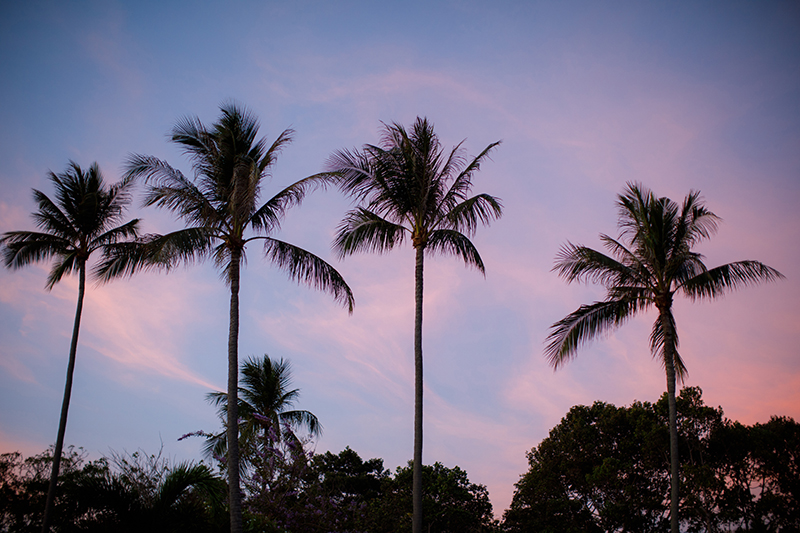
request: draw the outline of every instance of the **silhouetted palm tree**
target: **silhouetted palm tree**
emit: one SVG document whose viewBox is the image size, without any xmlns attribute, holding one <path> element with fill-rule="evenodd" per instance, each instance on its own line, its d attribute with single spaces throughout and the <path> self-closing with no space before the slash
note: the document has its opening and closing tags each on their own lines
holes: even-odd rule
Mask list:
<svg viewBox="0 0 800 533">
<path fill-rule="evenodd" d="M 380 146 L 366 145 L 360 152 L 338 151 L 329 159 L 328 170 L 339 175 L 341 188 L 362 203 L 347 214 L 338 229 L 333 245 L 341 257 L 360 251 L 385 252 L 403 243 L 406 237 L 410 238 L 416 254 L 415 281 L 415 402 L 413 500 L 414 504 L 413 533 L 422 533 L 422 412 L 423 378 L 422 341 L 423 267 L 425 253 L 453 254 L 462 257 L 466 264 L 484 273 L 484 263 L 470 239 L 479 224 L 486 224 L 502 215 L 500 200 L 487 194 L 470 195 L 473 176 L 489 153 L 499 142 L 491 143 L 477 157 L 468 161 L 464 155 L 460 143 L 449 152 L 444 152 L 430 122 L 418 117 L 409 134 L 402 125 L 394 123 L 385 126 Z"/>
<path fill-rule="evenodd" d="M 312 436 L 319 436 L 323 428 L 316 416 L 309 411 L 291 409 L 300 394 L 300 390 L 291 388 L 291 364 L 283 359 L 274 362 L 265 354 L 262 359 L 248 359 L 241 366 L 241 381 L 242 385 L 239 389 L 239 436 L 242 469 L 251 462 L 251 458 L 256 454 L 260 445 L 272 445 L 274 441 L 289 440 L 299 444 L 299 440 L 294 431 L 300 428 L 306 429 Z M 205 454 L 212 457 L 224 457 L 227 450 L 227 437 L 225 432 L 209 436 L 204 450 Z M 219 408 L 219 414 L 224 420 L 227 416 L 227 393 L 213 392 L 208 394 L 207 399 Z"/>
<path fill-rule="evenodd" d="M 109 187 L 105 185 L 97 163 L 93 163 L 87 171 L 83 171 L 77 163 L 71 161 L 66 171 L 60 174 L 49 172 L 49 178 L 56 190 L 55 201 L 42 192 L 34 189 L 34 198 L 39 209 L 32 215 L 41 232 L 15 231 L 4 233 L 0 239 L 3 249 L 4 262 L 7 267 L 16 269 L 41 261 L 55 259 L 47 280 L 46 288 L 50 290 L 66 274 L 77 273 L 79 278 L 78 298 L 68 364 L 64 394 L 50 482 L 43 521 L 43 531 L 48 532 L 61 459 L 71 393 L 81 315 L 84 300 L 87 262 L 94 252 L 99 251 L 105 256 L 117 242 L 137 237 L 139 218 L 118 226 L 124 210 L 130 202 L 130 182 L 125 180 Z"/>
<path fill-rule="evenodd" d="M 238 422 L 238 348 L 240 271 L 248 242 L 263 241 L 265 257 L 295 280 L 328 292 L 352 312 L 353 295 L 341 275 L 330 265 L 312 253 L 270 236 L 278 231 L 286 210 L 302 201 L 307 192 L 331 181 L 331 177 L 323 174 L 308 177 L 290 185 L 261 205 L 259 201 L 262 182 L 270 177 L 270 170 L 280 150 L 291 141 L 293 130 L 284 130 L 270 146 L 264 138 L 256 140 L 259 124 L 249 111 L 234 104 L 224 104 L 218 122 L 209 129 L 194 117 L 182 119 L 173 129 L 171 140 L 182 147 L 192 161 L 194 180 L 189 179 L 166 162 L 151 156 L 135 155 L 128 160 L 128 177 L 143 177 L 149 185 L 144 204 L 171 209 L 188 224 L 187 228 L 161 236 L 150 236 L 145 254 L 123 254 L 105 265 L 104 271 L 110 275 L 120 272 L 131 273 L 141 267 L 153 266 L 170 269 L 178 264 L 211 258 L 223 272 L 231 294 L 228 351 L 228 405 L 235 407 L 228 410 L 228 473 L 230 490 L 231 532 L 238 533 L 242 530 L 241 498 L 239 478 Z"/>
<path fill-rule="evenodd" d="M 671 533 L 678 533 L 679 469 L 675 398 L 676 376 L 682 380 L 686 374 L 686 368 L 677 350 L 678 338 L 672 308 L 673 296 L 679 292 L 693 300 L 718 297 L 726 291 L 762 281 L 771 281 L 783 277 L 778 271 L 757 261 L 740 261 L 708 269 L 703 262 L 703 256 L 692 250 L 693 246 L 715 234 L 719 218 L 705 207 L 698 192 L 692 190 L 680 205 L 665 197 L 659 198 L 640 184 L 630 183 L 618 199 L 620 236 L 618 240 L 601 233 L 601 239 L 611 255 L 569 243 L 560 249 L 554 269 L 568 281 L 592 281 L 602 284 L 608 290 L 605 300 L 582 306 L 552 326 L 545 354 L 556 369 L 575 356 L 580 345 L 619 325 L 632 316 L 655 306 L 658 312 L 650 337 L 652 353 L 661 360 L 666 369 L 671 449 Z"/>
</svg>

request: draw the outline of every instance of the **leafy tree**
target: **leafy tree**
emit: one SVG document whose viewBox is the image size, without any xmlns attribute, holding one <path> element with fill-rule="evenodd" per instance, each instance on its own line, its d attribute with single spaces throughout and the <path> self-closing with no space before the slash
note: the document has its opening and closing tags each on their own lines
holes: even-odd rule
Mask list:
<svg viewBox="0 0 800 533">
<path fill-rule="evenodd" d="M 655 307 L 658 313 L 650 338 L 653 355 L 660 359 L 666 370 L 670 428 L 671 482 L 671 532 L 679 532 L 679 457 L 675 399 L 676 377 L 682 380 L 687 371 L 678 351 L 678 338 L 672 307 L 674 294 L 681 293 L 693 300 L 719 297 L 726 291 L 762 281 L 771 281 L 783 277 L 778 271 L 757 261 L 740 261 L 708 269 L 703 262 L 703 256 L 691 249 L 698 243 L 708 238 L 716 231 L 718 217 L 705 207 L 698 192 L 691 191 L 680 205 L 665 197 L 659 198 L 640 184 L 630 183 L 618 199 L 620 236 L 617 240 L 601 233 L 601 239 L 611 255 L 607 255 L 587 247 L 569 243 L 560 249 L 554 269 L 568 281 L 594 281 L 603 285 L 607 292 L 605 300 L 582 306 L 552 326 L 545 354 L 556 369 L 575 356 L 580 345 L 621 324 L 634 315 Z"/>
<path fill-rule="evenodd" d="M 66 171 L 59 174 L 50 172 L 48 177 L 56 189 L 55 201 L 39 190 L 33 190 L 38 209 L 32 216 L 41 231 L 13 231 L 4 233 L 0 238 L 5 266 L 14 269 L 42 261 L 54 260 L 46 285 L 48 291 L 67 274 L 77 273 L 79 280 L 78 297 L 68 363 L 65 387 L 52 467 L 42 526 L 42 531 L 46 533 L 49 529 L 55 498 L 69 408 L 85 288 L 87 263 L 94 252 L 107 256 L 116 243 L 134 238 L 138 235 L 139 218 L 120 225 L 124 210 L 130 202 L 130 180 L 125 180 L 107 187 L 96 162 L 85 171 L 75 162 L 70 162 Z"/>
<path fill-rule="evenodd" d="M 478 533 L 487 533 L 495 530 L 497 526 L 493 521 L 491 505 L 486 487 L 470 482 L 465 471 L 458 467 L 448 468 L 438 462 L 433 465 L 423 465 L 423 511 L 426 518 L 426 531 L 433 533 L 453 532 Z M 394 478 L 384 482 L 383 495 L 369 510 L 371 522 L 369 531 L 398 533 L 408 531 L 409 521 L 412 517 L 412 492 L 413 466 L 410 461 L 407 467 L 397 469 Z"/>
<path fill-rule="evenodd" d="M 286 210 L 300 203 L 308 192 L 329 182 L 329 175 L 313 175 L 290 185 L 260 205 L 261 184 L 266 180 L 280 150 L 291 141 L 293 130 L 284 130 L 270 146 L 264 138 L 256 141 L 259 123 L 249 111 L 234 104 L 224 104 L 218 122 L 209 128 L 194 117 L 182 119 L 173 129 L 171 140 L 183 148 L 192 160 L 194 179 L 190 179 L 164 161 L 151 156 L 135 155 L 129 158 L 127 175 L 132 178 L 144 178 L 149 185 L 144 204 L 170 209 L 188 224 L 186 228 L 165 235 L 151 236 L 144 253 L 119 255 L 104 265 L 105 274 L 130 273 L 141 267 L 172 268 L 179 264 L 210 258 L 222 270 L 231 295 L 228 352 L 227 428 L 229 493 L 232 533 L 241 533 L 242 527 L 238 434 L 238 349 L 240 273 L 248 243 L 259 241 L 263 242 L 265 258 L 286 272 L 290 278 L 328 292 L 352 312 L 353 296 L 345 281 L 334 268 L 317 256 L 303 249 L 272 237 L 279 229 Z"/>
<path fill-rule="evenodd" d="M 486 224 L 502 215 L 500 200 L 487 194 L 470 195 L 473 175 L 479 170 L 481 163 L 500 142 L 492 143 L 471 161 L 466 158 L 460 144 L 448 152 L 444 151 L 431 123 L 418 117 L 410 132 L 397 123 L 385 126 L 380 146 L 366 145 L 358 153 L 345 150 L 336 152 L 329 161 L 328 170 L 339 175 L 341 188 L 361 202 L 356 208 L 348 212 L 339 227 L 333 244 L 341 257 L 363 251 L 382 253 L 402 244 L 408 236 L 415 250 L 415 405 L 414 428 L 414 508 L 413 533 L 422 533 L 422 461 L 423 369 L 422 346 L 423 274 L 425 253 L 453 254 L 461 257 L 467 264 L 485 273 L 483 261 L 469 237 L 473 235 L 479 224 Z"/>
<path fill-rule="evenodd" d="M 241 466 L 243 471 L 258 455 L 259 447 L 270 447 L 279 441 L 288 440 L 297 443 L 298 449 L 303 448 L 294 432 L 300 428 L 306 429 L 311 436 L 318 437 L 322 430 L 322 425 L 314 414 L 308 411 L 291 409 L 300 394 L 299 389 L 291 388 L 291 367 L 290 362 L 282 359 L 274 361 L 265 355 L 259 360 L 251 358 L 242 363 L 241 380 L 243 386 L 239 388 L 239 447 L 241 451 Z M 225 457 L 227 449 L 227 435 L 225 431 L 208 437 L 204 451 L 209 457 Z M 207 399 L 219 408 L 220 416 L 224 421 L 227 417 L 227 393 L 213 392 L 208 394 Z"/>
<path fill-rule="evenodd" d="M 625 531 L 650 532 L 663 531 L 666 524 L 663 495 L 668 483 L 663 451 L 667 449 L 668 435 L 650 404 L 636 403 L 629 408 L 620 408 L 601 402 L 595 402 L 591 407 L 575 406 L 537 447 L 528 454 L 530 469 L 516 485 L 517 489 L 504 520 L 506 530 L 512 532 L 532 531 L 553 532 L 604 532 Z"/>
<path fill-rule="evenodd" d="M 222 505 L 225 489 L 224 482 L 212 475 L 207 466 L 188 463 L 172 465 L 160 457 L 136 452 L 131 455 L 114 455 L 111 459 L 103 458 L 96 461 L 86 461 L 85 451 L 70 446 L 64 453 L 60 480 L 61 494 L 54 505 L 52 526 L 61 532 L 126 532 L 131 531 L 217 533 L 225 530 L 225 516 Z M 12 533 L 33 532 L 41 513 L 40 504 L 45 498 L 47 479 L 54 457 L 51 449 L 43 453 L 23 460 L 18 453 L 0 455 L 0 492 L 4 496 L 0 502 L 0 530 Z"/>
<path fill-rule="evenodd" d="M 365 461 L 353 450 L 347 448 L 336 455 L 330 452 L 313 456 L 301 476 L 302 480 L 291 494 L 282 493 L 282 499 L 277 503 L 274 491 L 269 494 L 260 494 L 251 501 L 251 509 L 264 510 L 265 504 L 267 514 L 276 517 L 281 526 L 288 531 L 374 532 L 370 510 L 378 505 L 383 494 L 384 483 L 389 477 L 389 472 L 384 469 L 382 459 L 372 459 Z"/>
<path fill-rule="evenodd" d="M 668 502 L 664 495 L 669 484 L 669 402 L 666 392 L 655 404 L 636 402 L 629 407 L 618 407 L 598 401 L 591 406 L 575 406 L 537 447 L 528 454 L 530 468 L 517 484 L 511 506 L 504 515 L 504 529 L 510 533 L 529 531 L 554 532 L 580 532 L 665 531 L 670 514 Z M 700 388 L 684 388 L 676 399 L 681 465 L 684 478 L 681 505 L 682 512 L 681 531 L 692 532 L 751 531 L 797 531 L 800 525 L 797 509 L 798 471 L 796 458 L 800 456 L 800 425 L 790 419 L 774 417 L 769 423 L 748 427 L 724 418 L 722 409 L 705 406 Z"/>
</svg>

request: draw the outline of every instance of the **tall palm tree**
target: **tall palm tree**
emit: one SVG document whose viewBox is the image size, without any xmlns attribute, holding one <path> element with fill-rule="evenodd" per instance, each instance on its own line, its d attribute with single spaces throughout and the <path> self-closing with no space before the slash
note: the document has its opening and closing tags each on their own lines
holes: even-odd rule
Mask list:
<svg viewBox="0 0 800 533">
<path fill-rule="evenodd" d="M 231 294 L 228 351 L 228 415 L 227 426 L 229 481 L 232 533 L 238 533 L 243 529 L 239 475 L 238 424 L 238 351 L 240 270 L 244 262 L 247 243 L 262 241 L 265 258 L 286 272 L 290 278 L 328 292 L 352 312 L 354 300 L 349 287 L 334 268 L 313 253 L 270 236 L 278 231 L 285 212 L 302 201 L 307 192 L 331 182 L 332 178 L 324 174 L 310 176 L 288 186 L 264 203 L 259 203 L 262 183 L 270 177 L 270 171 L 280 150 L 291 141 L 293 130 L 284 130 L 270 146 L 264 138 L 256 139 L 259 127 L 257 119 L 246 109 L 231 103 L 221 106 L 221 115 L 217 123 L 208 128 L 195 117 L 184 118 L 173 128 L 171 140 L 183 148 L 192 161 L 194 180 L 190 179 L 164 161 L 151 156 L 132 155 L 126 165 L 129 178 L 142 178 L 149 184 L 144 203 L 173 210 L 189 227 L 164 235 L 149 236 L 144 254 L 123 252 L 104 265 L 104 274 L 132 273 L 139 268 L 155 267 L 169 270 L 178 264 L 211 258 L 222 271 Z"/>
<path fill-rule="evenodd" d="M 499 199 L 487 194 L 470 195 L 473 175 L 479 170 L 481 163 L 500 142 L 492 143 L 471 161 L 464 156 L 461 142 L 449 152 L 444 151 L 431 123 L 419 116 L 409 132 L 397 123 L 385 125 L 380 146 L 366 145 L 358 152 L 338 151 L 329 159 L 328 170 L 340 176 L 340 187 L 359 201 L 360 205 L 346 214 L 338 229 L 333 246 L 341 257 L 360 251 L 384 252 L 402 244 L 408 236 L 415 250 L 415 389 L 413 503 L 413 532 L 420 533 L 422 526 L 422 429 L 423 371 L 422 344 L 423 266 L 425 253 L 453 254 L 461 257 L 468 266 L 472 266 L 485 273 L 484 265 L 478 251 L 470 240 L 480 222 L 485 225 L 502 215 L 502 206 Z"/>
<path fill-rule="evenodd" d="M 66 274 L 77 273 L 79 278 L 78 297 L 68 363 L 65 387 L 50 481 L 43 520 L 43 533 L 49 530 L 61 459 L 71 393 L 85 288 L 87 261 L 96 250 L 105 256 L 116 243 L 138 237 L 139 218 L 120 225 L 124 210 L 131 200 L 130 181 L 125 180 L 107 187 L 96 162 L 85 171 L 76 163 L 71 161 L 66 171 L 60 174 L 50 172 L 48 177 L 56 189 L 55 201 L 37 189 L 33 191 L 38 210 L 32 215 L 41 232 L 25 231 L 5 232 L 0 238 L 5 266 L 16 269 L 38 262 L 54 259 L 45 287 L 50 291 Z"/>
<path fill-rule="evenodd" d="M 258 451 L 259 444 L 273 444 L 272 440 L 300 441 L 293 431 L 300 428 L 306 429 L 312 436 L 319 436 L 323 428 L 316 416 L 309 411 L 291 409 L 300 394 L 299 389 L 291 388 L 291 367 L 290 362 L 282 359 L 274 361 L 265 355 L 260 359 L 250 358 L 241 365 L 242 385 L 239 389 L 239 444 L 242 470 L 249 464 Z M 209 456 L 224 457 L 227 449 L 227 439 L 226 432 L 209 436 L 204 451 Z M 224 420 L 227 416 L 227 393 L 213 392 L 207 395 L 207 399 L 219 408 L 219 414 Z"/>
<path fill-rule="evenodd" d="M 678 352 L 678 336 L 672 309 L 673 298 L 678 292 L 693 300 L 719 297 L 726 291 L 763 281 L 771 281 L 783 277 L 778 271 L 757 261 L 739 261 L 708 269 L 701 254 L 692 251 L 693 246 L 715 234 L 719 218 L 705 207 L 698 191 L 691 191 L 680 205 L 665 197 L 659 198 L 639 183 L 629 183 L 618 199 L 620 236 L 617 240 L 601 233 L 601 239 L 611 256 L 586 247 L 569 243 L 562 247 L 556 259 L 554 270 L 568 281 L 592 281 L 602 284 L 607 291 L 605 300 L 582 306 L 552 326 L 545 355 L 556 369 L 575 356 L 579 346 L 607 331 L 619 326 L 629 318 L 655 306 L 658 314 L 650 336 L 651 349 L 654 357 L 660 359 L 666 371 L 668 399 L 671 454 L 671 503 L 670 512 L 672 533 L 679 533 L 679 466 L 675 399 L 676 377 L 682 380 L 688 372 Z"/>
</svg>

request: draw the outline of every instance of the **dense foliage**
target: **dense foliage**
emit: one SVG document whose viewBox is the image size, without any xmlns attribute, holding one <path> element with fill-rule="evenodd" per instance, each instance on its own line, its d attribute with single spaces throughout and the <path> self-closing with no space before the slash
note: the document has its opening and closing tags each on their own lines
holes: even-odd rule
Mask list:
<svg viewBox="0 0 800 533">
<path fill-rule="evenodd" d="M 71 447 L 63 454 L 59 486 L 51 524 L 57 532 L 131 533 L 145 531 L 150 533 L 183 532 L 212 533 L 226 531 L 228 519 L 224 503 L 225 483 L 213 474 L 206 465 L 187 463 L 171 464 L 160 457 L 137 452 L 131 455 L 115 455 L 95 461 L 86 461 L 86 454 Z M 50 451 L 23 460 L 18 452 L 0 455 L 0 530 L 11 533 L 39 532 L 53 455 Z"/>
<path fill-rule="evenodd" d="M 669 442 L 667 398 L 663 397 L 656 403 L 636 402 L 625 408 L 601 402 L 573 408 L 541 443 L 528 453 L 530 467 L 517 484 L 513 500 L 501 524 L 494 520 L 486 486 L 470 483 L 466 471 L 437 464 L 423 466 L 425 530 L 432 533 L 457 532 L 655 532 L 669 529 Z M 681 530 L 691 533 L 744 531 L 785 533 L 800 531 L 800 424 L 787 417 L 774 417 L 768 422 L 747 426 L 724 418 L 722 409 L 705 406 L 699 388 L 684 388 L 677 400 L 682 466 Z M 309 452 L 308 439 L 269 439 L 249 465 L 243 480 L 245 531 L 275 533 L 297 532 L 394 533 L 410 531 L 412 518 L 412 464 L 390 473 L 379 458 L 365 460 L 349 447 L 337 454 Z M 167 531 L 221 532 L 229 530 L 225 480 L 203 464 L 171 464 L 160 457 L 140 452 L 87 461 L 85 452 L 70 448 L 63 458 L 54 528 L 58 532 Z M 53 450 L 24 460 L 18 453 L 0 455 L 0 531 L 13 533 L 39 530 Z"/>
<path fill-rule="evenodd" d="M 655 404 L 637 402 L 629 407 L 617 407 L 599 401 L 589 406 L 575 406 L 537 447 L 528 453 L 530 469 L 519 481 L 511 506 L 504 516 L 505 531 L 571 532 L 664 531 L 669 527 L 669 458 L 668 409 L 666 395 Z M 700 388 L 684 388 L 677 400 L 678 424 L 682 476 L 681 529 L 690 532 L 740 531 L 787 532 L 800 530 L 800 425 L 790 418 L 774 417 L 767 423 L 748 426 L 725 419 L 722 410 L 703 405 Z"/>
</svg>

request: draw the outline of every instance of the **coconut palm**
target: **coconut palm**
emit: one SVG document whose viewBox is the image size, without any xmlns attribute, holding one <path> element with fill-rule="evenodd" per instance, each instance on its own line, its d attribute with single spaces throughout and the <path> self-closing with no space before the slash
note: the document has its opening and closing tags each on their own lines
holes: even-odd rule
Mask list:
<svg viewBox="0 0 800 533">
<path fill-rule="evenodd" d="M 556 369 L 575 356 L 579 346 L 607 331 L 619 326 L 633 316 L 655 306 L 658 314 L 650 336 L 652 355 L 660 360 L 666 370 L 671 451 L 671 531 L 678 533 L 679 469 L 675 396 L 676 378 L 683 380 L 687 373 L 686 367 L 678 352 L 678 336 L 672 309 L 673 298 L 677 292 L 693 300 L 718 298 L 726 291 L 763 281 L 771 281 L 783 277 L 778 271 L 757 261 L 739 261 L 708 269 L 701 254 L 692 251 L 693 246 L 708 238 L 716 231 L 719 218 L 706 208 L 698 191 L 691 191 L 680 205 L 665 197 L 659 198 L 641 184 L 629 183 L 618 199 L 620 236 L 617 240 L 601 233 L 601 239 L 610 255 L 582 246 L 569 243 L 562 247 L 556 259 L 554 270 L 568 281 L 593 281 L 603 285 L 607 291 L 605 300 L 582 306 L 552 326 L 545 355 Z"/>
<path fill-rule="evenodd" d="M 479 224 L 486 224 L 502 215 L 500 200 L 487 194 L 469 196 L 473 177 L 489 154 L 500 142 L 491 143 L 475 159 L 467 160 L 460 143 L 449 152 L 444 151 L 431 123 L 419 116 L 409 132 L 397 123 L 385 125 L 380 146 L 366 145 L 360 152 L 338 151 L 329 159 L 328 170 L 340 176 L 340 187 L 361 203 L 345 215 L 334 241 L 334 247 L 341 257 L 363 251 L 384 252 L 400 245 L 409 237 L 415 250 L 415 389 L 413 503 L 413 532 L 420 533 L 422 526 L 422 417 L 423 373 L 422 343 L 423 267 L 425 254 L 453 254 L 461 257 L 467 265 L 485 273 L 483 261 L 470 239 Z"/>
<path fill-rule="evenodd" d="M 260 445 L 268 446 L 280 441 L 300 442 L 294 431 L 298 429 L 305 429 L 313 436 L 319 436 L 323 428 L 316 416 L 309 411 L 291 409 L 300 394 L 299 389 L 291 388 L 291 367 L 290 362 L 282 359 L 274 361 L 266 355 L 260 359 L 249 358 L 241 366 L 241 381 L 242 385 L 239 389 L 239 445 L 241 456 L 240 467 L 243 471 L 257 453 Z M 208 457 L 224 457 L 227 450 L 227 434 L 223 432 L 209 436 L 204 451 Z M 207 399 L 219 408 L 220 418 L 227 419 L 227 394 L 222 392 L 212 392 L 207 395 Z"/>
<path fill-rule="evenodd" d="M 58 174 L 50 172 L 48 176 L 56 190 L 55 201 L 39 190 L 33 191 L 38 210 L 32 215 L 41 232 L 25 231 L 5 232 L 0 238 L 5 266 L 14 269 L 54 258 L 46 285 L 47 290 L 51 290 L 66 274 L 77 273 L 79 278 L 78 297 L 68 363 L 65 387 L 50 481 L 43 520 L 43 532 L 48 531 L 54 501 L 69 408 L 85 288 L 87 263 L 94 251 L 106 255 L 116 243 L 137 237 L 139 218 L 120 225 L 124 210 L 131 200 L 129 181 L 124 180 L 114 185 L 106 186 L 97 163 L 93 163 L 86 172 L 76 163 L 71 161 L 65 172 Z"/>
<path fill-rule="evenodd" d="M 270 146 L 264 138 L 257 140 L 259 122 L 249 111 L 234 104 L 224 104 L 218 122 L 209 128 L 193 117 L 183 119 L 173 128 L 171 140 L 182 148 L 192 161 L 194 180 L 190 179 L 164 161 L 151 156 L 132 155 L 127 164 L 127 175 L 132 178 L 142 178 L 149 184 L 144 204 L 170 209 L 186 222 L 188 227 L 162 236 L 149 236 L 145 254 L 123 253 L 103 266 L 105 274 L 130 273 L 142 267 L 172 268 L 178 264 L 211 258 L 222 271 L 231 294 L 228 351 L 228 406 L 227 436 L 231 517 L 231 532 L 239 533 L 242 526 L 238 439 L 238 347 L 240 271 L 244 261 L 247 243 L 262 241 L 265 258 L 286 272 L 290 278 L 328 292 L 352 312 L 353 296 L 347 284 L 334 268 L 317 256 L 303 249 L 271 236 L 279 230 L 283 216 L 290 207 L 298 205 L 309 191 L 330 182 L 332 178 L 323 174 L 308 177 L 290 185 L 262 204 L 259 203 L 262 183 L 270 177 L 270 171 L 280 150 L 291 141 L 293 130 L 284 130 Z"/>
</svg>

